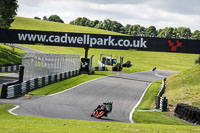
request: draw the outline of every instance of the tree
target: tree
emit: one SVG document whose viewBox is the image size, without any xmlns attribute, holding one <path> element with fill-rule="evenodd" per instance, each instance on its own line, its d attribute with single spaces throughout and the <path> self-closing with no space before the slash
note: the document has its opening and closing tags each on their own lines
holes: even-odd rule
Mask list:
<svg viewBox="0 0 200 133">
<path fill-rule="evenodd" d="M 98 21 L 100 22 L 95 26 L 95 28 L 100 29 L 104 29 L 104 26 L 102 21 Z"/>
<path fill-rule="evenodd" d="M 85 17 L 78 17 L 78 18 L 70 22 L 70 24 L 77 25 L 92 27 L 100 29 L 122 33 L 131 35 L 136 36 L 156 37 L 168 38 L 187 39 L 200 39 L 199 31 L 196 31 L 192 34 L 190 29 L 185 27 L 173 28 L 175 27 L 166 27 L 163 29 L 159 29 L 158 32 L 155 26 L 151 26 L 147 28 L 144 27 L 139 25 L 140 24 L 134 25 L 127 24 L 125 27 L 123 25 L 116 21 L 113 21 L 109 19 L 105 19 L 104 21 L 100 21 L 98 20 L 92 21 L 89 19 Z"/>
<path fill-rule="evenodd" d="M 64 21 L 57 15 L 52 15 L 47 19 L 50 21 L 59 22 L 60 23 L 64 23 Z"/>
<path fill-rule="evenodd" d="M 178 27 L 177 32 L 176 38 L 177 37 L 179 39 L 191 39 L 191 35 L 192 35 L 190 28 L 182 27 Z"/>
<path fill-rule="evenodd" d="M 132 30 L 131 35 L 136 36 L 138 36 L 140 28 L 140 25 L 132 25 Z"/>
<path fill-rule="evenodd" d="M 129 24 L 127 24 L 124 28 L 124 33 L 127 34 L 131 35 L 133 28 L 132 30 L 133 27 Z"/>
<path fill-rule="evenodd" d="M 175 28 L 171 27 L 165 27 L 164 29 L 160 29 L 158 32 L 158 36 L 157 34 L 158 37 L 167 38 L 176 38 L 176 32 Z"/>
<path fill-rule="evenodd" d="M 200 31 L 199 30 L 195 30 L 193 34 L 192 35 L 192 39 L 200 40 Z"/>
<path fill-rule="evenodd" d="M 136 36 L 145 36 L 145 28 L 144 27 L 139 25 L 139 24 L 135 25 L 132 25 L 131 31 L 132 29 L 131 34 L 131 35 Z"/>
<path fill-rule="evenodd" d="M 16 10 L 17 12 L 18 4 L 17 5 L 18 1 L 16 0 L 0 0 L 0 28 L 4 28 L 8 29 L 9 28 L 11 24 L 14 20 L 15 15 L 17 15 Z"/>
<path fill-rule="evenodd" d="M 174 28 L 173 33 L 175 40 L 177 37 L 178 33 L 178 29 L 176 28 Z"/>
<path fill-rule="evenodd" d="M 90 20 L 88 18 L 84 17 L 80 19 L 80 25 L 83 26 L 89 26 L 89 24 Z"/>
<path fill-rule="evenodd" d="M 46 16 L 45 17 L 44 15 L 43 20 L 48 20 Z"/>
<path fill-rule="evenodd" d="M 36 17 L 33 18 L 35 19 L 41 20 L 41 18 L 36 16 Z"/>
<path fill-rule="evenodd" d="M 145 36 L 145 27 L 141 26 L 140 27 L 139 31 L 138 36 Z"/>
<path fill-rule="evenodd" d="M 145 29 L 145 35 L 148 37 L 156 37 L 157 35 L 157 31 L 155 26 L 150 26 L 150 27 Z"/>
<path fill-rule="evenodd" d="M 94 27 L 99 23 L 99 20 L 94 20 L 91 26 Z"/>
<path fill-rule="evenodd" d="M 94 23 L 92 21 L 85 17 L 81 18 L 83 17 L 79 17 L 73 21 L 70 22 L 70 24 L 84 26 L 93 27 Z"/>
<path fill-rule="evenodd" d="M 109 31 L 120 32 L 120 33 L 123 32 L 123 27 L 122 29 L 123 25 L 116 21 L 113 21 L 109 19 L 106 19 L 102 22 L 101 20 L 96 26 L 96 28 L 107 30 Z"/>
<path fill-rule="evenodd" d="M 80 17 L 78 17 L 78 18 L 74 20 L 74 25 L 80 25 L 80 22 L 82 18 Z"/>
<path fill-rule="evenodd" d="M 123 25 L 120 23 L 116 21 L 111 21 L 111 31 L 122 33 L 122 29 Z"/>
</svg>

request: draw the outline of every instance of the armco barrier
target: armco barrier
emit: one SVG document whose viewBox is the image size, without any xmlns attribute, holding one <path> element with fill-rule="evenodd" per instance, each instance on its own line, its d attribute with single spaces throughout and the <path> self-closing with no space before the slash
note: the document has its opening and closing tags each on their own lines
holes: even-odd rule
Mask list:
<svg viewBox="0 0 200 133">
<path fill-rule="evenodd" d="M 159 108 L 162 112 L 167 111 L 168 99 L 165 98 L 167 97 L 162 98 L 164 97 L 160 97 L 160 108 Z"/>
<path fill-rule="evenodd" d="M 196 107 L 191 106 L 186 104 L 177 104 L 177 105 L 174 111 L 174 115 L 179 118 L 187 121 L 193 123 L 200 124 L 200 109 Z"/>
<path fill-rule="evenodd" d="M 20 65 L 16 65 L 12 66 L 4 66 L 0 67 L 0 72 L 7 72 L 18 71 L 20 67 Z"/>
<path fill-rule="evenodd" d="M 21 96 L 35 89 L 40 88 L 46 85 L 50 85 L 49 84 L 64 80 L 65 79 L 73 77 L 79 75 L 79 70 L 72 70 L 74 71 L 70 71 L 57 74 L 51 75 L 49 75 L 42 77 L 31 79 L 27 81 L 25 81 L 21 83 L 9 86 L 7 86 L 7 92 L 6 90 L 7 96 L 6 98 L 16 98 Z"/>
<path fill-rule="evenodd" d="M 92 71 L 107 71 L 108 70 L 107 67 L 92 67 Z"/>
<path fill-rule="evenodd" d="M 162 83 L 161 88 L 157 96 L 156 97 L 155 104 L 156 108 L 155 106 L 156 109 L 161 109 L 163 111 L 167 111 L 167 107 L 168 101 L 165 96 L 163 99 L 162 96 L 164 94 L 165 90 L 165 84 L 166 78 L 162 80 Z"/>
</svg>

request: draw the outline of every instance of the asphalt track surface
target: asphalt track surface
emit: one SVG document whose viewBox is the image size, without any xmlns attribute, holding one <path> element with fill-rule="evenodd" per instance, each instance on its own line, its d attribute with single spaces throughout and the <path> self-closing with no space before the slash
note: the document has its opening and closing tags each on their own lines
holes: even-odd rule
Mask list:
<svg viewBox="0 0 200 133">
<path fill-rule="evenodd" d="M 18 74 L 14 74 L 16 73 L 12 74 L 0 75 L 0 88 L 1 88 L 3 83 L 10 82 L 18 80 Z"/>
<path fill-rule="evenodd" d="M 135 106 L 142 95 L 150 83 L 164 78 L 176 72 L 173 71 L 157 70 L 155 71 L 150 71 L 128 74 L 124 73 L 120 73 L 116 75 L 105 77 L 85 83 L 63 92 L 56 94 L 47 96 L 37 97 L 33 96 L 31 100 L 28 100 L 24 97 L 20 99 L 12 100 L 0 100 L 0 102 L 5 103 L 11 103 L 19 106 L 10 112 L 18 115 L 33 116 L 45 117 L 54 118 L 73 119 L 78 120 L 101 121 L 126 122 L 130 123 L 129 117 L 130 113 Z M 101 119 L 96 119 L 90 116 L 90 114 L 97 105 L 107 101 L 112 99 L 113 103 L 113 109 L 112 113 L 108 114 L 108 117 L 104 117 Z"/>
<path fill-rule="evenodd" d="M 14 44 L 14 47 L 24 50 L 26 53 L 45 53 L 37 50 L 35 50 L 27 47 L 21 46 L 23 45 Z"/>
</svg>

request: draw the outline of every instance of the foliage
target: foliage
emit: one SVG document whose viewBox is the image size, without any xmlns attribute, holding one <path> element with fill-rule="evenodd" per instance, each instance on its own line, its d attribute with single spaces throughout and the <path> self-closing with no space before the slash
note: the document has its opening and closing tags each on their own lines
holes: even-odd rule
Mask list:
<svg viewBox="0 0 200 133">
<path fill-rule="evenodd" d="M 121 25 L 123 24 L 118 23 L 120 22 L 109 20 L 111 19 L 106 19 L 102 22 L 103 21 L 99 22 L 100 23 L 96 25 L 95 28 L 102 29 L 106 30 L 111 31 L 122 33 L 122 31 L 121 31 L 123 26 Z"/>
<path fill-rule="evenodd" d="M 47 19 L 50 21 L 59 22 L 60 23 L 64 23 L 64 21 L 57 15 L 52 15 Z"/>
<path fill-rule="evenodd" d="M 130 25 L 128 24 L 124 27 L 122 28 L 124 29 L 122 33 L 125 32 L 123 33 L 135 36 L 145 36 L 145 28 L 144 27 L 139 25 L 140 24 L 134 25 Z"/>
<path fill-rule="evenodd" d="M 0 28 L 3 28 L 8 29 L 13 21 L 14 21 L 14 18 L 17 13 L 16 13 L 18 6 L 17 2 L 19 1 L 16 0 L 0 0 Z"/>
<path fill-rule="evenodd" d="M 43 16 L 43 20 L 48 20 L 46 16 Z"/>
<path fill-rule="evenodd" d="M 36 16 L 33 18 L 36 19 L 41 20 L 41 18 Z"/>
<path fill-rule="evenodd" d="M 176 30 L 178 29 L 171 27 L 165 27 L 164 29 L 160 29 L 158 32 L 158 35 L 156 36 L 163 38 L 176 38 Z"/>
<path fill-rule="evenodd" d="M 176 35 L 176 38 L 181 39 L 190 39 L 192 34 L 191 35 L 191 30 L 189 28 L 183 27 L 178 27 Z"/>
<path fill-rule="evenodd" d="M 70 24 L 84 26 L 90 27 L 94 27 L 100 22 L 97 20 L 91 21 L 91 20 L 85 17 L 79 17 L 73 21 L 70 22 Z"/>
<path fill-rule="evenodd" d="M 200 31 L 199 30 L 195 30 L 193 34 L 192 35 L 192 39 L 200 40 Z"/>
<path fill-rule="evenodd" d="M 200 56 L 195 60 L 195 64 L 199 64 L 200 66 Z"/>
<path fill-rule="evenodd" d="M 145 29 L 145 33 L 146 37 L 156 37 L 157 35 L 157 31 L 155 26 L 151 26 Z"/>
<path fill-rule="evenodd" d="M 155 26 L 150 26 L 146 28 L 138 24 L 134 25 L 126 24 L 128 25 L 124 26 L 120 23 L 116 21 L 113 21 L 109 19 L 105 19 L 104 21 L 95 20 L 93 21 L 85 17 L 78 17 L 78 18 L 70 22 L 70 24 L 75 25 L 85 26 L 89 27 L 93 27 L 98 29 L 102 29 L 110 31 L 118 32 L 119 33 L 128 34 L 134 36 L 138 36 L 155 37 L 168 38 L 187 39 L 200 39 L 200 34 L 199 30 L 197 30 L 193 33 L 192 34 L 190 28 L 184 27 L 180 27 L 176 28 L 172 27 L 166 27 L 163 29 L 161 29 L 157 30 Z"/>
</svg>

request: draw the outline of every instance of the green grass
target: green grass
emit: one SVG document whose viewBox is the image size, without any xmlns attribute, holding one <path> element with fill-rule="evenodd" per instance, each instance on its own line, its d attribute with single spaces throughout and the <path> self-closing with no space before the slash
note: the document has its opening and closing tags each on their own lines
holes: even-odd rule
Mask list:
<svg viewBox="0 0 200 133">
<path fill-rule="evenodd" d="M 116 58 L 116 56 L 123 56 L 124 58 L 124 62 L 128 61 L 128 60 L 132 62 L 133 66 L 129 68 L 123 68 L 122 72 L 137 72 L 149 70 L 156 66 L 159 69 L 169 70 L 182 71 L 191 67 L 194 66 L 194 62 L 196 58 L 197 60 L 198 55 L 196 54 L 189 54 L 177 53 L 157 52 L 140 51 L 132 50 L 119 50 L 99 49 L 89 49 L 89 58 L 91 55 L 95 55 L 94 57 L 93 66 L 98 66 L 98 61 L 100 57 L 100 54 L 112 54 L 113 57 Z M 48 53 L 57 54 L 81 54 L 82 57 L 84 57 L 84 49 L 82 48 L 63 47 L 53 46 L 30 45 L 29 45 L 22 45 L 31 48 Z"/>
<path fill-rule="evenodd" d="M 142 101 L 139 106 L 138 106 L 133 114 L 133 119 L 136 123 L 151 124 L 157 124 L 174 125 L 185 125 L 187 124 L 183 122 L 174 118 L 175 117 L 170 116 L 163 112 L 140 112 L 137 110 L 148 110 L 152 109 L 152 105 L 155 101 L 155 97 L 158 93 L 160 89 L 161 81 L 159 81 L 152 83 L 152 84 L 148 89 Z"/>
<path fill-rule="evenodd" d="M 69 79 L 63 80 L 63 81 L 52 84 L 39 89 L 32 91 L 31 94 L 36 95 L 49 95 L 55 93 L 60 92 L 67 89 L 71 88 L 84 82 L 98 78 L 109 75 L 113 75 L 115 73 L 103 72 L 95 72 L 95 75 L 82 74 L 75 77 L 73 77 Z"/>
<path fill-rule="evenodd" d="M 10 72 L 0 73 L 0 75 L 5 75 L 10 74 L 17 73 L 17 71 L 12 71 L 14 72 Z"/>
<path fill-rule="evenodd" d="M 6 75 L 11 73 L 0 73 L 0 75 Z"/>
<path fill-rule="evenodd" d="M 35 19 L 19 17 L 16 17 L 14 22 L 11 25 L 11 29 L 16 29 L 33 30 L 51 31 L 63 32 L 67 32 L 84 33 L 102 34 L 120 35 L 124 35 L 123 34 L 115 32 L 114 32 L 93 28 L 81 26 L 79 26 L 68 24 L 59 23 L 50 21 L 39 20 Z"/>
<path fill-rule="evenodd" d="M 200 70 L 200 65 L 196 65 L 195 67 L 188 69 L 180 73 L 175 74 L 168 77 L 166 83 L 166 91 L 164 95 L 169 99 L 169 104 L 171 104 L 175 106 L 178 104 L 176 103 L 183 103 L 188 104 L 199 107 L 200 108 Z"/>
<path fill-rule="evenodd" d="M 21 58 L 20 53 L 22 53 L 25 51 L 15 48 L 14 52 L 13 52 L 11 47 L 6 45 L 0 44 L 0 66 L 12 65 L 21 64 Z"/>
<path fill-rule="evenodd" d="M 39 117 L 19 116 L 15 116 L 8 113 L 7 110 L 14 106 L 10 105 L 0 104 L 0 132 L 3 133 L 103 133 L 135 133 L 133 132 L 141 133 L 145 133 L 149 132 L 156 133 L 161 132 L 166 133 L 170 132 L 171 133 L 196 133 L 200 131 L 200 127 L 198 126 L 190 126 L 174 125 L 170 125 L 148 124 L 132 124 L 128 123 L 110 122 L 97 122 L 93 121 L 71 120 L 61 119 L 47 118 Z"/>
</svg>

